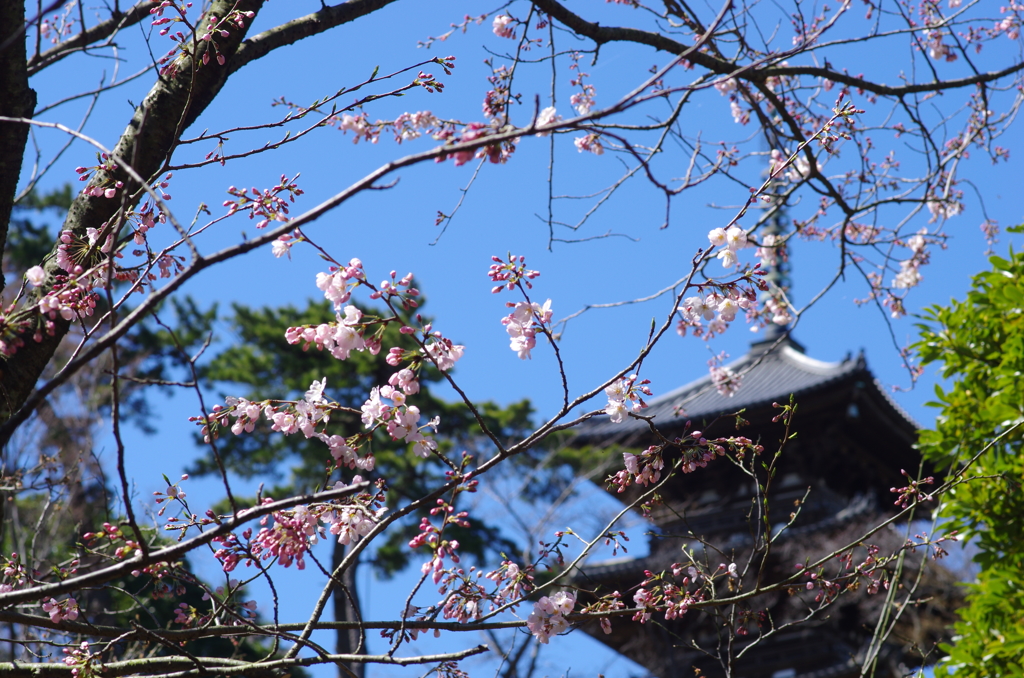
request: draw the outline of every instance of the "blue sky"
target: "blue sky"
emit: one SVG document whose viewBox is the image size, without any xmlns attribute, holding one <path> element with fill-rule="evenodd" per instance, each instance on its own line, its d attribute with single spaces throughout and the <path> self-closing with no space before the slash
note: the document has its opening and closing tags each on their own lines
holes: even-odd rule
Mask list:
<svg viewBox="0 0 1024 678">
<path fill-rule="evenodd" d="M 402 170 L 393 189 L 364 193 L 310 225 L 306 231 L 339 260 L 361 257 L 371 280 L 383 279 L 391 269 L 414 272 L 440 331 L 468 348 L 454 375 L 472 398 L 509 402 L 530 398 L 542 419 L 560 402 L 560 379 L 549 347 L 538 346 L 531 361 L 520 361 L 509 348 L 501 321 L 509 295 L 492 295 L 486 273 L 491 255 L 520 254 L 543 275 L 535 281 L 534 301 L 551 299 L 557 320 L 586 306 L 638 299 L 679 279 L 709 230 L 730 220 L 736 206 L 746 198 L 743 187 L 722 183 L 696 189 L 675 200 L 671 225 L 663 230 L 664 206 L 657 192 L 638 177 L 613 197 L 588 222 L 577 236 L 615 235 L 583 242 L 550 244 L 546 223 L 549 139 L 524 138 L 509 165 L 483 167 L 457 215 L 442 236 L 434 223 L 437 211 L 452 212 L 476 166 L 454 167 L 451 162 Z M 484 24 L 420 50 L 416 42 L 441 33 L 466 13 L 486 11 L 476 3 L 451 2 L 439 9 L 435 3 L 397 3 L 357 23 L 282 50 L 238 72 L 210 110 L 186 135 L 276 120 L 283 110 L 269 106 L 279 96 L 303 105 L 367 78 L 376 65 L 385 74 L 433 56 L 459 57 L 442 95 L 417 91 L 366 109 L 371 119 L 393 117 L 403 111 L 430 110 L 442 117 L 477 120 L 490 69 L 482 63 L 487 50 L 509 49 Z M 170 188 L 179 218 L 188 219 L 201 201 L 219 216 L 228 185 L 270 187 L 281 174 L 296 176 L 306 193 L 294 206 L 293 215 L 316 205 L 385 161 L 431 146 L 429 139 L 398 146 L 384 136 L 377 145 L 353 144 L 351 137 L 329 128 L 281 149 L 242 162 L 176 174 Z M 931 371 L 912 389 L 895 345 L 904 346 L 915 338 L 912 317 L 891 323 L 873 304 L 857 305 L 868 287 L 852 273 L 803 317 L 794 335 L 816 359 L 835 361 L 862 350 L 883 385 L 905 389 L 894 398 L 925 426 L 933 416 L 925 405 L 936 378 Z M 963 214 L 948 222 L 948 249 L 934 248 L 922 285 L 907 298 L 910 312 L 965 294 L 971 276 L 987 266 L 978 194 L 984 197 L 989 217 L 1006 226 L 1021 222 L 1019 130 L 1012 127 L 1000 143 L 1011 149 L 1010 161 L 993 167 L 982 156 L 965 163 L 959 173 L 970 180 Z M 572 393 L 591 390 L 630 361 L 643 344 L 653 317 L 660 323 L 671 307 L 664 296 L 648 303 L 588 312 L 565 326 L 561 345 Z M 217 267 L 188 284 L 186 291 L 205 303 L 264 305 L 296 304 L 319 296 L 313 281 L 324 265 L 310 249 L 296 249 L 291 260 L 274 260 L 268 247 Z M 172 399 L 154 398 L 159 439 L 132 433 L 129 471 L 142 498 L 161 487 L 160 473 L 174 477 L 197 455 L 187 417 L 197 413 L 195 402 L 184 395 Z M 656 396 L 705 374 L 707 358 L 723 350 L 737 358 L 756 337 L 740 323 L 711 344 L 670 334 L 643 367 Z M 615 154 L 579 155 L 569 136 L 556 137 L 555 195 L 590 194 L 618 179 L 623 169 Z M 585 62 L 601 107 L 645 78 L 648 66 L 666 64 L 666 57 L 640 48 L 608 48 L 595 66 Z M 793 246 L 793 297 L 800 307 L 834 276 L 840 255 L 830 243 L 799 241 Z M 76 56 L 34 79 L 42 104 L 97 85 L 103 71 L 109 81 L 114 62 Z M 101 98 L 84 131 L 110 147 L 153 79 L 147 75 Z M 687 132 L 705 139 L 742 139 L 757 131 L 734 124 L 726 101 L 711 89 L 695 101 Z M 587 657 L 586 670 L 624 676 L 628 665 L 602 654 L 587 640 L 577 649 L 562 638 L 549 660 L 552 673 L 567 668 L 566 657 Z M 527 69 L 516 81 L 526 104 L 514 114 L 518 123 L 529 121 L 535 95 L 547 106 L 550 72 L 544 66 Z M 895 47 L 893 53 L 847 51 L 859 68 L 891 82 L 909 58 Z M 72 180 L 74 166 L 94 164 L 92 149 L 75 142 L 40 184 L 45 190 Z M 213 228 L 199 243 L 208 253 L 255 233 L 253 223 L 237 217 Z M 395 614 L 397 583 L 363 587 L 371 619 Z M 319 6 L 319 2 L 267 3 L 255 31 Z M 143 67 L 147 54 L 137 26 L 124 37 L 122 75 Z M 242 150 L 279 138 L 280 130 L 230 134 L 229 149 Z M 82 117 L 87 102 L 77 101 L 50 111 L 41 118 L 71 124 Z M 555 200 L 559 218 L 575 222 L 594 200 Z M 916 162 L 910 146 L 882 131 L 876 144 L 893 147 L 909 166 Z M 569 72 L 565 60 L 559 64 L 559 111 L 568 115 Z M 65 141 L 57 132 L 35 131 L 44 158 Z M 632 21 L 622 8 L 591 3 L 603 21 Z M 995 61 L 1015 58 L 1017 46 L 1006 40 L 984 54 Z M 185 149 L 175 160 L 200 158 L 213 147 Z M 196 502 L 216 494 L 216 488 L 197 483 Z M 854 96 L 869 118 L 887 113 Z M 300 577 L 281 580 L 309 599 Z M 685 171 L 685 155 L 663 161 L 679 163 L 676 177 Z M 155 469 L 151 449 L 161 445 L 160 467 Z M 994 250 L 1001 253 L 1013 240 L 1005 234 Z M 913 228 L 928 226 L 927 215 L 918 215 Z M 757 169 L 747 172 L 750 184 L 760 175 Z M 424 68 L 441 77 L 440 67 Z"/>
</svg>

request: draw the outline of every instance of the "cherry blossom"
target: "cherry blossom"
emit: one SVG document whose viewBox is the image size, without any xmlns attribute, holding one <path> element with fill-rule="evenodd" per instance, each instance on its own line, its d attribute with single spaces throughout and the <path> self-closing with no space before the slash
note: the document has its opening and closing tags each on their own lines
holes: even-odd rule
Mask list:
<svg viewBox="0 0 1024 678">
<path fill-rule="evenodd" d="M 585 136 L 574 138 L 574 144 L 579 152 L 587 151 L 597 155 L 601 155 L 605 152 L 600 140 L 600 135 L 596 133 L 591 133 Z"/>
<path fill-rule="evenodd" d="M 514 24 L 515 20 L 511 17 L 507 15 L 497 15 L 492 22 L 492 29 L 495 35 L 502 38 L 508 38 L 510 39 L 515 37 Z"/>
<path fill-rule="evenodd" d="M 552 315 L 551 301 L 549 298 L 543 306 L 537 303 L 523 302 L 515 303 L 513 312 L 500 321 L 505 325 L 510 338 L 510 348 L 517 353 L 521 360 L 531 358 L 531 350 L 536 346 L 536 331 L 542 331 L 544 326 L 550 323 Z"/>
<path fill-rule="evenodd" d="M 560 591 L 549 597 L 545 596 L 539 599 L 527 621 L 527 627 L 540 643 L 547 644 L 551 636 L 560 634 L 568 629 L 569 623 L 564 617 L 572 612 L 576 602 L 576 597 L 574 593 L 567 591 Z"/>
<path fill-rule="evenodd" d="M 439 333 L 435 333 L 434 339 L 430 343 L 426 345 L 425 353 L 435 364 L 442 372 L 450 370 L 462 356 L 466 347 L 462 345 L 455 345 L 448 339 L 443 338 Z"/>
<path fill-rule="evenodd" d="M 46 277 L 44 269 L 41 266 L 37 265 L 30 268 L 26 271 L 25 276 L 29 283 L 36 287 L 38 287 L 44 284 Z"/>
<path fill-rule="evenodd" d="M 712 247 L 722 248 L 716 256 L 725 268 L 732 268 L 738 264 L 738 258 L 736 252 L 748 246 L 747 234 L 743 229 L 737 226 L 732 226 L 727 229 L 719 228 L 712 229 L 708 234 L 708 238 Z"/>
<path fill-rule="evenodd" d="M 62 601 L 58 601 L 52 598 L 44 598 L 41 604 L 42 610 L 49 615 L 52 622 L 57 623 L 65 620 L 72 621 L 76 620 L 79 615 L 79 608 L 76 600 L 70 597 Z"/>
<path fill-rule="evenodd" d="M 620 423 L 625 420 L 626 416 L 629 411 L 635 412 L 648 407 L 640 395 L 652 396 L 651 389 L 646 385 L 651 382 L 645 379 L 636 384 L 637 375 L 633 374 L 626 378 L 618 379 L 605 388 L 605 394 L 608 398 L 608 403 L 603 412 L 609 415 L 611 423 Z"/>
<path fill-rule="evenodd" d="M 362 266 L 362 261 L 354 257 L 346 268 L 332 267 L 330 273 L 319 272 L 316 277 L 316 285 L 324 294 L 325 298 L 331 301 L 337 309 L 351 298 L 351 288 L 366 278 Z"/>
<path fill-rule="evenodd" d="M 790 312 L 790 308 L 786 301 L 777 295 L 773 295 L 765 301 L 765 307 L 768 313 L 771 317 L 771 322 L 778 325 L 783 326 L 787 325 L 793 322 L 794 318 Z"/>
<path fill-rule="evenodd" d="M 766 234 L 761 239 L 761 245 L 755 250 L 755 256 L 760 259 L 762 267 L 773 267 L 778 265 L 779 259 L 779 251 L 781 242 L 781 238 L 775 234 Z"/>
<path fill-rule="evenodd" d="M 727 356 L 724 352 L 708 360 L 709 372 L 711 377 L 712 383 L 720 394 L 732 398 L 740 387 L 742 379 L 740 375 L 736 374 L 730 369 L 720 365 Z"/>
<path fill-rule="evenodd" d="M 536 122 L 536 126 L 545 126 L 557 122 L 561 120 L 561 116 L 557 115 L 555 107 L 549 106 L 542 110 L 538 115 Z M 540 137 L 548 136 L 550 132 L 538 132 L 535 136 Z"/>
<path fill-rule="evenodd" d="M 737 82 L 735 78 L 726 78 L 718 80 L 714 84 L 715 89 L 722 95 L 725 96 L 737 90 Z"/>
</svg>

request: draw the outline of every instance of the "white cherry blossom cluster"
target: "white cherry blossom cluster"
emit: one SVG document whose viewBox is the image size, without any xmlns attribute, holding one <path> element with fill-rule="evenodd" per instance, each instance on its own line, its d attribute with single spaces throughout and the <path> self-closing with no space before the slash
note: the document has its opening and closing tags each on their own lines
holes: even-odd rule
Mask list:
<svg viewBox="0 0 1024 678">
<path fill-rule="evenodd" d="M 727 229 L 719 228 L 713 229 L 707 234 L 712 247 L 721 248 L 716 257 L 721 261 L 723 266 L 728 269 L 738 265 L 737 252 L 749 246 L 746 232 L 738 226 L 732 226 Z"/>
<path fill-rule="evenodd" d="M 506 326 L 506 330 L 510 338 L 510 348 L 517 353 L 520 359 L 530 359 L 532 350 L 536 345 L 536 335 L 538 331 L 543 332 L 546 325 L 552 321 L 551 299 L 549 299 L 542 305 L 525 301 L 516 303 L 507 302 L 507 306 L 512 307 L 513 311 L 506 317 L 501 319 L 501 323 Z"/>
<path fill-rule="evenodd" d="M 365 279 L 362 262 L 357 258 L 352 258 L 348 266 L 341 268 L 332 267 L 330 273 L 319 272 L 316 277 L 316 286 L 324 292 L 324 296 L 334 304 L 335 309 L 338 309 L 351 298 L 351 289 Z"/>
<path fill-rule="evenodd" d="M 773 323 L 777 325 L 784 326 L 793 322 L 794 318 L 790 311 L 790 306 L 782 296 L 777 294 L 774 294 L 765 301 L 765 307 Z"/>
<path fill-rule="evenodd" d="M 763 268 L 774 267 L 778 265 L 780 258 L 780 250 L 785 241 L 776 234 L 764 234 L 761 239 L 761 244 L 755 251 L 755 255 L 760 261 Z"/>
<path fill-rule="evenodd" d="M 708 321 L 706 339 L 724 333 L 728 327 L 741 311 L 748 314 L 757 312 L 757 301 L 752 292 L 745 291 L 738 287 L 733 286 L 724 293 L 712 292 L 706 295 L 697 295 L 686 298 L 679 307 L 682 318 L 677 331 L 683 335 L 687 327 L 695 327 L 702 328 L 702 321 Z"/>
<path fill-rule="evenodd" d="M 362 413 L 361 418 L 365 428 L 372 429 L 383 426 L 392 439 L 413 444 L 413 453 L 422 458 L 428 458 L 437 447 L 437 443 L 433 438 L 423 435 L 422 430 L 432 429 L 435 433 L 440 419 L 436 417 L 422 427 L 418 426 L 421 415 L 418 407 L 406 404 L 406 393 L 389 385 L 382 387 L 374 387 L 371 391 L 370 397 L 361 408 Z M 391 405 L 386 404 L 381 398 L 391 400 Z"/>
<path fill-rule="evenodd" d="M 368 471 L 374 469 L 375 461 L 372 453 L 360 458 L 358 451 L 349 446 L 347 438 L 337 435 L 328 435 L 325 429 L 330 420 L 331 413 L 337 405 L 325 399 L 326 378 L 313 382 L 301 401 L 280 403 L 271 401 L 255 402 L 240 397 L 228 396 L 224 406 L 216 405 L 207 417 L 194 417 L 190 419 L 202 425 L 202 434 L 207 442 L 217 435 L 217 428 L 228 428 L 235 435 L 252 432 L 261 414 L 270 422 L 271 430 L 287 435 L 301 432 L 307 439 L 316 438 L 326 444 L 338 467 L 358 468 Z"/>
<path fill-rule="evenodd" d="M 605 394 L 608 398 L 608 403 L 604 412 L 609 415 L 611 423 L 620 423 L 625 420 L 626 416 L 629 411 L 635 412 L 648 407 L 640 395 L 652 396 L 651 389 L 646 385 L 651 382 L 645 379 L 636 384 L 637 375 L 633 374 L 626 378 L 618 379 L 605 389 Z"/>
<path fill-rule="evenodd" d="M 617 493 L 621 493 L 634 482 L 645 487 L 652 483 L 657 483 L 661 478 L 661 472 L 664 468 L 664 463 L 662 455 L 662 447 L 654 445 L 637 454 L 627 452 L 623 453 L 624 469 L 620 470 L 613 476 L 607 477 L 607 482 L 618 487 Z"/>
<path fill-rule="evenodd" d="M 557 114 L 555 107 L 549 106 L 544 109 L 537 115 L 536 126 L 545 126 L 562 120 L 561 116 Z M 540 132 L 535 135 L 541 137 L 548 136 L 549 132 Z"/>
<path fill-rule="evenodd" d="M 570 623 L 564 618 L 571 613 L 576 603 L 576 595 L 569 591 L 560 591 L 549 597 L 544 596 L 535 604 L 533 612 L 528 616 L 527 627 L 540 643 L 547 644 L 551 636 L 560 634 L 568 629 Z"/>
<path fill-rule="evenodd" d="M 713 385 L 720 394 L 732 398 L 741 386 L 742 377 L 736 374 L 728 368 L 722 366 L 722 362 L 729 356 L 723 352 L 708 360 L 709 371 Z"/>
<path fill-rule="evenodd" d="M 286 330 L 285 337 L 289 344 L 303 343 L 304 348 L 314 345 L 318 350 L 326 350 L 338 360 L 347 360 L 352 351 L 363 351 L 369 349 L 372 354 L 376 354 L 380 348 L 379 342 L 368 342 L 364 340 L 362 322 L 363 313 L 354 306 L 349 305 L 344 308 L 344 318 L 340 313 L 336 315 L 336 321 L 313 326 L 290 327 Z"/>
<path fill-rule="evenodd" d="M 574 138 L 574 144 L 579 152 L 590 152 L 596 155 L 602 155 L 604 152 L 604 148 L 600 141 L 600 135 L 596 133 L 591 133 L 584 136 Z"/>
<path fill-rule="evenodd" d="M 926 249 L 927 243 L 925 237 L 927 230 L 923 229 L 906 241 L 906 246 L 911 250 L 912 254 L 910 258 L 900 262 L 900 269 L 892 282 L 892 287 L 899 289 L 908 289 L 914 287 L 923 279 L 919 269 L 923 265 L 928 263 L 929 255 Z"/>
<path fill-rule="evenodd" d="M 789 165 L 781 176 L 790 182 L 796 183 L 811 176 L 811 164 L 807 159 L 806 154 L 801 150 Z M 770 156 L 770 169 L 773 173 L 779 168 L 785 165 L 788 161 L 791 155 L 788 151 L 776 149 L 772 149 Z M 822 169 L 820 162 L 816 158 L 814 161 L 814 172 L 820 173 Z"/>
<path fill-rule="evenodd" d="M 503 38 L 511 39 L 515 37 L 515 20 L 510 16 L 502 14 L 495 17 L 492 23 L 492 31 L 497 36 Z"/>
</svg>

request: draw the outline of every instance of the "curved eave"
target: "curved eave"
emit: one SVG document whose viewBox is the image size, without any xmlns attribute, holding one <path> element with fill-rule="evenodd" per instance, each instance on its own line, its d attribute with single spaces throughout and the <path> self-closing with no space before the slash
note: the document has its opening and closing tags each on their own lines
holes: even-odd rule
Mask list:
<svg viewBox="0 0 1024 678">
<path fill-rule="evenodd" d="M 807 356 L 792 342 L 786 342 L 771 351 L 765 344 L 755 344 L 748 353 L 725 367 L 741 378 L 741 386 L 732 397 L 718 392 L 709 375 L 652 400 L 640 414 L 654 418 L 655 424 L 664 431 L 681 427 L 689 419 L 695 423 L 741 409 L 752 410 L 769 407 L 775 402 L 787 402 L 791 394 L 800 402 L 816 394 L 834 389 L 844 383 L 859 384 L 861 389 L 870 393 L 877 409 L 884 412 L 895 427 L 911 435 L 918 427 L 911 417 L 888 396 L 870 373 L 863 356 L 833 363 L 820 361 Z M 603 416 L 589 421 L 578 430 L 577 440 L 579 444 L 622 440 L 646 433 L 649 429 L 647 422 L 632 417 L 616 425 Z"/>
</svg>

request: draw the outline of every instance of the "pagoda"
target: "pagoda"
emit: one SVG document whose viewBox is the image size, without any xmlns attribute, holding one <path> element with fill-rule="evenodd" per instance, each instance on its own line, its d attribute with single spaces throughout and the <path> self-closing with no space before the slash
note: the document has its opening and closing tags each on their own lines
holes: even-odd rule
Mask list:
<svg viewBox="0 0 1024 678">
<path fill-rule="evenodd" d="M 640 416 L 615 423 L 602 416 L 581 426 L 573 444 L 598 449 L 614 473 L 622 464 L 622 452 L 636 452 L 699 430 L 706 440 L 741 435 L 765 447 L 753 476 L 729 460 L 718 458 L 692 473 L 675 475 L 659 489 L 660 501 L 651 507 L 648 556 L 600 562 L 586 561 L 572 578 L 579 589 L 600 596 L 617 590 L 628 606 L 645 573 L 663 573 L 698 562 L 705 572 L 751 561 L 752 553 L 764 563 L 731 582 L 726 574 L 718 581 L 735 591 L 751 591 L 759 569 L 762 584 L 790 580 L 795 564 L 842 549 L 894 513 L 892 488 L 908 485 L 902 470 L 915 474 L 922 470 L 915 421 L 879 386 L 862 353 L 831 364 L 810 357 L 786 327 L 770 323 L 762 340 L 752 343 L 747 353 L 725 367 L 739 381 L 738 389 L 720 389 L 709 375 L 650 401 Z M 608 635 L 595 623 L 584 631 L 646 668 L 655 678 L 854 678 L 868 662 L 875 678 L 895 678 L 937 659 L 935 647 L 945 636 L 961 593 L 951 572 L 936 566 L 926 568 L 916 583 L 914 605 L 905 605 L 883 641 L 875 637 L 875 624 L 886 605 L 886 591 L 845 590 L 826 608 L 810 613 L 816 606 L 804 583 L 751 598 L 744 608 L 691 610 L 670 621 L 656 614 L 644 624 L 617 622 Z M 764 277 L 773 294 L 790 291 L 789 261 L 782 251 Z M 905 543 L 907 534 L 885 528 L 869 538 L 881 553 L 893 553 Z M 764 222 L 762 236 L 784 236 L 784 205 L 778 205 Z M 764 505 L 773 539 L 765 558 Z M 788 429 L 779 404 L 796 407 Z M 640 491 L 636 486 L 616 497 L 632 502 Z M 664 460 L 667 469 L 674 460 L 667 445 Z M 903 579 L 916 577 L 917 569 L 908 566 Z M 768 483 L 763 463 L 774 468 Z"/>
<path fill-rule="evenodd" d="M 917 425 L 884 391 L 869 370 L 863 354 L 833 363 L 815 360 L 781 328 L 774 328 L 766 339 L 752 344 L 747 354 L 726 367 L 741 378 L 741 385 L 732 396 L 719 391 L 709 375 L 651 401 L 642 412 L 668 440 L 698 428 L 706 439 L 741 435 L 763 444 L 767 461 L 788 435 L 777 404 L 793 401 L 797 406 L 790 430 L 798 434 L 785 441 L 767 496 L 773 530 L 786 526 L 775 540 L 761 576 L 764 583 L 780 581 L 792 576 L 794 564 L 838 549 L 894 513 L 890 488 L 907 485 L 902 469 L 916 474 L 922 463 L 914 447 Z M 875 621 L 884 603 L 885 591 L 869 596 L 864 590 L 844 592 L 833 605 L 809 617 L 806 597 L 782 591 L 753 598 L 747 611 L 760 621 L 743 637 L 734 636 L 728 619 L 693 610 L 670 622 L 655 616 L 644 625 L 618 622 L 607 636 L 596 626 L 584 630 L 661 678 L 732 676 L 747 678 L 842 678 L 858 676 L 867 655 L 877 656 L 876 676 L 897 676 L 936 657 L 922 659 L 942 637 L 955 605 L 948 600 L 956 580 L 944 569 L 931 567 L 919 591 L 922 602 L 907 612 L 884 644 L 871 644 Z M 661 488 L 661 503 L 652 508 L 648 556 L 584 563 L 574 580 L 580 588 L 600 595 L 619 590 L 628 605 L 644 571 L 665 572 L 688 557 L 707 563 L 709 572 L 721 561 L 744 562 L 759 541 L 752 499 L 758 492 L 752 477 L 727 460 L 717 459 L 693 473 L 677 475 Z M 657 442 L 648 422 L 634 417 L 616 424 L 603 417 L 589 421 L 576 438 L 576 444 L 605 449 L 608 459 L 621 460 L 621 452 L 637 452 Z M 905 535 L 887 530 L 872 536 L 872 543 L 890 551 L 902 545 Z M 628 500 L 637 494 L 616 495 Z"/>
</svg>

